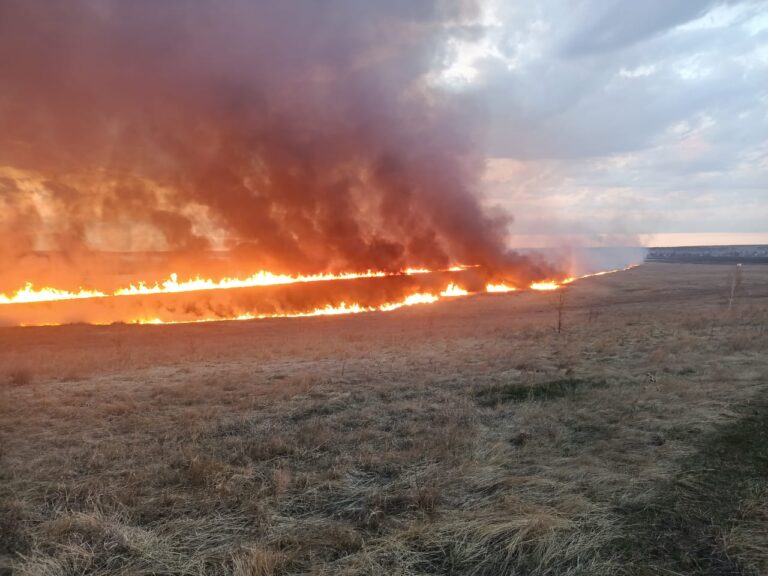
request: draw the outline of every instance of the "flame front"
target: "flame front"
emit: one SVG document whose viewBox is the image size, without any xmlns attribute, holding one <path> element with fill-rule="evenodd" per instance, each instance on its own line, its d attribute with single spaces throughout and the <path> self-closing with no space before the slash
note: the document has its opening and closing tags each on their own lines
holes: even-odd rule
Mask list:
<svg viewBox="0 0 768 576">
<path fill-rule="evenodd" d="M 0 295 L 0 304 L 16 304 L 23 306 L 60 301 L 86 301 L 93 298 L 94 302 L 86 306 L 121 312 L 75 315 L 63 312 L 53 318 L 47 315 L 47 310 L 55 310 L 67 305 L 70 311 L 80 303 L 62 304 L 56 308 L 35 309 L 40 313 L 31 315 L 35 319 L 30 325 L 48 325 L 86 319 L 93 323 L 109 323 L 118 320 L 142 324 L 166 324 L 271 318 L 289 318 L 354 314 L 377 311 L 392 311 L 403 307 L 434 303 L 444 299 L 453 299 L 482 292 L 502 294 L 518 291 L 526 287 L 505 282 L 491 282 L 479 285 L 472 283 L 471 276 L 465 278 L 469 284 L 451 279 L 441 290 L 435 283 L 443 277 L 434 274 L 466 271 L 471 266 L 454 266 L 446 270 L 408 269 L 398 272 L 370 271 L 355 273 L 303 275 L 294 276 L 261 271 L 246 278 L 227 277 L 217 280 L 197 277 L 181 282 L 176 274 L 171 274 L 167 280 L 150 285 L 140 282 L 108 293 L 98 290 L 84 289 L 74 292 L 47 287 L 36 290 L 30 282 L 11 296 Z M 230 289 L 327 282 L 341 280 L 347 281 L 382 278 L 390 278 L 404 289 L 404 296 L 378 303 L 368 294 L 366 285 L 350 285 L 337 291 L 335 287 L 326 286 L 318 292 L 312 287 L 313 297 L 301 304 L 289 298 L 281 305 L 262 306 L 247 293 L 243 296 L 234 296 L 237 305 L 227 305 L 229 296 L 222 296 Z M 619 270 L 611 270 L 575 277 L 539 281 L 529 284 L 527 288 L 536 291 L 548 291 L 555 290 L 582 278 L 605 275 Z M 208 299 L 191 294 L 181 299 L 167 300 L 175 294 L 201 292 L 210 292 L 211 298 L 208 306 L 199 306 Z M 425 275 L 420 281 L 410 281 L 403 278 L 414 275 Z M 331 300 L 330 304 L 316 305 L 319 299 Z M 149 310 L 154 308 L 155 312 L 141 315 L 140 310 Z M 26 324 L 20 319 L 12 322 L 19 324 Z M 361 297 L 353 296 L 355 289 Z M 337 294 L 340 301 L 333 302 Z"/>
<path fill-rule="evenodd" d="M 185 281 L 179 282 L 177 274 L 173 273 L 166 281 L 149 286 L 140 281 L 137 285 L 132 284 L 128 287 L 116 290 L 113 295 L 117 296 L 166 293 L 174 293 L 194 291 L 254 287 L 260 287 L 298 283 L 383 277 L 392 273 L 369 271 L 360 273 L 324 274 L 294 276 L 282 274 L 276 274 L 266 271 L 260 271 L 245 279 L 233 278 L 224 278 L 217 281 L 198 277 Z M 431 271 L 424 269 L 408 269 L 399 273 L 408 275 L 415 274 L 427 273 Z"/>
<path fill-rule="evenodd" d="M 549 281 L 545 281 L 532 283 L 529 287 L 533 290 L 544 291 L 556 290 L 560 287 L 562 283 L 558 283 L 557 281 L 551 280 Z"/>
<path fill-rule="evenodd" d="M 512 292 L 517 290 L 516 288 L 503 283 L 499 283 L 495 284 L 494 283 L 490 283 L 486 285 L 486 291 L 489 293 L 505 293 Z"/>
<path fill-rule="evenodd" d="M 343 302 L 336 306 L 328 305 L 305 312 L 270 314 L 244 314 L 229 318 L 207 318 L 191 320 L 172 321 L 165 321 L 159 318 L 139 319 L 133 322 L 139 324 L 174 324 L 242 320 L 264 319 L 271 318 L 294 318 L 320 316 L 329 316 L 381 311 L 392 311 L 404 307 L 437 302 L 440 298 L 430 293 L 414 293 L 400 301 L 387 303 L 379 306 L 365 306 L 355 303 L 348 304 Z"/>
<path fill-rule="evenodd" d="M 460 287 L 454 283 L 450 283 L 445 290 L 440 293 L 440 296 L 445 297 L 456 297 L 465 296 L 469 294 L 469 292 L 463 288 Z"/>
<path fill-rule="evenodd" d="M 105 297 L 105 293 L 94 290 L 85 290 L 81 288 L 78 292 L 72 292 L 49 287 L 46 287 L 36 290 L 31 282 L 27 282 L 23 288 L 18 290 L 11 297 L 0 293 L 0 304 L 47 302 L 63 300 L 83 299 Z"/>
<path fill-rule="evenodd" d="M 144 281 L 124 288 L 119 288 L 110 294 L 100 291 L 81 288 L 76 292 L 47 287 L 36 290 L 31 282 L 27 282 L 25 286 L 11 295 L 0 294 L 0 304 L 43 302 L 78 299 L 97 298 L 109 296 L 128 296 L 190 292 L 196 291 L 285 285 L 301 283 L 359 279 L 403 275 L 430 274 L 432 270 L 421 268 L 409 268 L 399 272 L 372 271 L 331 274 L 298 275 L 278 274 L 262 270 L 246 278 L 227 277 L 217 280 L 198 276 L 185 281 L 179 281 L 177 274 L 173 273 L 165 280 L 148 286 Z M 460 271 L 468 268 L 464 266 L 453 266 L 447 271 Z"/>
</svg>

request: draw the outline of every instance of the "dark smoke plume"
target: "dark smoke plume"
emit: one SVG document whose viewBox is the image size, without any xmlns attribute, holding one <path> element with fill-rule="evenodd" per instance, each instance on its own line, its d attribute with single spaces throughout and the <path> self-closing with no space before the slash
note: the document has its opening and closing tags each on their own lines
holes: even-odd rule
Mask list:
<svg viewBox="0 0 768 576">
<path fill-rule="evenodd" d="M 21 280 L 98 283 L 99 275 L 125 272 L 105 251 L 152 251 L 166 254 L 158 272 L 207 272 L 221 264 L 215 252 L 226 249 L 238 270 L 268 269 L 295 272 L 401 268 L 409 266 L 439 267 L 458 262 L 476 264 L 524 278 L 542 274 L 529 262 L 504 249 L 506 218 L 485 212 L 474 194 L 480 169 L 476 125 L 456 97 L 439 92 L 426 81 L 446 38 L 475 8 L 460 0 L 289 0 L 273 1 L 243 0 L 0 0 L 0 266 L 3 270 L 0 289 L 16 288 Z"/>
</svg>

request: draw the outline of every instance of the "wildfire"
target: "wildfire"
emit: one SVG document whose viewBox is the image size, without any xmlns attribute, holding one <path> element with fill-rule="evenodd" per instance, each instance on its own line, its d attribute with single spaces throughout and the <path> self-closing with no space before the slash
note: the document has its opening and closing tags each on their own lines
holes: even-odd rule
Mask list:
<svg viewBox="0 0 768 576">
<path fill-rule="evenodd" d="M 266 271 L 260 271 L 247 278 L 224 278 L 217 281 L 198 277 L 185 281 L 179 282 L 177 274 L 171 274 L 169 278 L 161 283 L 148 286 L 143 282 L 116 290 L 113 295 L 117 296 L 130 295 L 140 295 L 164 293 L 173 293 L 206 290 L 272 286 L 298 283 L 383 277 L 391 274 L 384 272 L 369 271 L 361 273 L 326 274 L 290 276 L 292 275 L 276 274 Z M 407 275 L 425 273 L 430 270 L 409 269 L 401 273 Z"/>
<path fill-rule="evenodd" d="M 424 304 L 433 303 L 439 300 L 439 298 L 429 293 L 417 293 L 409 296 L 399 303 L 394 303 L 386 304 L 380 308 L 385 311 L 393 310 L 405 306 L 410 306 L 418 304 Z"/>
<path fill-rule="evenodd" d="M 207 318 L 191 320 L 173 321 L 165 321 L 159 318 L 139 319 L 134 323 L 141 324 L 171 324 L 190 323 L 211 322 L 227 320 L 245 320 L 275 318 L 290 318 L 352 314 L 380 311 L 392 311 L 403 307 L 437 302 L 440 298 L 430 293 L 414 293 L 399 301 L 387 303 L 379 306 L 363 306 L 357 303 L 350 303 L 342 302 L 336 306 L 328 305 L 305 312 L 269 314 L 244 314 L 229 318 Z M 469 294 L 465 290 L 464 295 Z"/>
<path fill-rule="evenodd" d="M 98 291 L 80 289 L 77 293 L 49 287 L 46 287 L 36 290 L 31 282 L 27 282 L 25 287 L 19 290 L 9 297 L 4 294 L 0 294 L 0 304 L 44 302 L 63 300 L 94 298 L 105 297 L 105 293 Z"/>
<path fill-rule="evenodd" d="M 460 287 L 454 283 L 450 283 L 445 290 L 440 293 L 440 296 L 445 297 L 454 297 L 465 296 L 469 294 L 468 291 Z"/>
<path fill-rule="evenodd" d="M 529 285 L 530 289 L 535 290 L 544 291 L 555 290 L 559 288 L 562 284 L 553 280 L 548 281 L 536 282 Z"/>
<path fill-rule="evenodd" d="M 486 291 L 489 293 L 505 293 L 512 292 L 517 290 L 516 288 L 502 283 L 497 284 L 490 283 L 486 285 Z"/>
<path fill-rule="evenodd" d="M 546 291 L 554 290 L 578 280 L 605 275 L 636 268 L 639 265 L 631 265 L 622 269 L 607 270 L 583 275 L 576 277 L 569 277 L 559 280 L 550 280 L 537 282 L 530 284 L 529 288 L 533 290 Z M 505 290 L 491 290 L 490 285 L 487 289 L 488 292 L 501 291 Z"/>
<path fill-rule="evenodd" d="M 149 285 L 143 282 L 132 284 L 125 288 L 120 288 L 109 294 L 95 290 L 81 289 L 75 292 L 48 287 L 36 289 L 31 282 L 26 283 L 25 287 L 8 296 L 0 293 L 0 304 L 11 304 L 94 298 L 110 296 L 125 296 L 188 292 L 206 290 L 273 286 L 300 283 L 358 279 L 402 275 L 429 274 L 431 270 L 420 268 L 409 268 L 399 272 L 369 271 L 358 273 L 300 275 L 275 274 L 268 271 L 260 271 L 246 278 L 238 278 L 226 277 L 219 280 L 197 277 L 184 281 L 179 281 L 177 274 L 173 273 L 164 281 Z M 463 266 L 449 268 L 448 271 L 459 271 L 467 268 Z"/>
<path fill-rule="evenodd" d="M 208 314 L 194 317 L 190 311 L 194 309 L 195 296 L 186 296 L 188 305 L 172 307 L 161 313 L 151 312 L 145 318 L 140 308 L 145 305 L 144 300 L 134 301 L 124 300 L 126 307 L 121 308 L 108 297 L 173 294 L 183 292 L 207 291 L 324 281 L 390 277 L 400 275 L 430 274 L 434 271 L 420 269 L 407 269 L 397 273 L 370 271 L 358 273 L 303 275 L 291 276 L 262 271 L 246 278 L 225 278 L 215 280 L 198 277 L 181 282 L 174 273 L 166 281 L 149 286 L 143 283 L 133 284 L 110 293 L 86 289 L 74 292 L 47 287 L 36 290 L 30 282 L 11 296 L 0 295 L 0 304 L 22 304 L 63 300 L 105 299 L 107 301 L 92 304 L 100 311 L 93 320 L 97 323 L 121 321 L 143 324 L 166 324 L 271 318 L 287 318 L 341 315 L 380 311 L 391 311 L 407 306 L 435 303 L 443 299 L 452 299 L 477 293 L 477 288 L 469 289 L 451 280 L 442 290 L 428 281 L 429 288 L 413 286 L 415 292 L 396 300 L 382 303 L 348 300 L 322 305 L 310 304 L 304 309 L 282 311 L 271 302 L 263 312 L 258 310 L 259 305 L 252 301 L 230 307 L 232 312 L 219 312 L 216 306 L 210 306 Z M 538 281 L 527 286 L 529 290 L 546 291 L 555 290 L 580 279 L 608 274 L 619 270 L 610 270 L 581 276 Z M 524 287 L 501 282 L 490 282 L 480 289 L 487 293 L 511 293 Z M 48 325 L 57 323 L 39 315 L 35 325 Z M 467 270 L 468 266 L 454 267 L 439 272 Z M 117 316 L 103 310 L 120 310 Z M 63 312 L 59 317 L 68 319 L 69 312 Z M 86 306 L 78 302 L 68 306 Z M 130 306 L 134 307 L 136 313 L 129 313 Z"/>
</svg>

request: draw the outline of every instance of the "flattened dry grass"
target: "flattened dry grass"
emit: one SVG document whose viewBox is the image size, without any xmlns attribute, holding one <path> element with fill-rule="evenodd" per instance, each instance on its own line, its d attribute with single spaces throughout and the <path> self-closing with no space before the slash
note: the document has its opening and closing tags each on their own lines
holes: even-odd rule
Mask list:
<svg viewBox="0 0 768 576">
<path fill-rule="evenodd" d="M 71 327 L 0 332 L 0 574 L 328 575 L 661 574 L 660 569 L 694 572 L 697 564 L 680 563 L 703 543 L 734 562 L 728 566 L 745 575 L 766 570 L 765 485 L 760 453 L 748 434 L 741 443 L 723 442 L 747 423 L 749 407 L 764 401 L 768 379 L 768 267 L 744 269 L 744 290 L 731 314 L 726 311 L 728 271 L 717 267 L 652 265 L 571 285 L 562 334 L 554 332 L 554 315 L 546 294 L 487 296 L 385 314 L 354 317 L 160 327 Z M 9 385 L 8 374 L 33 367 L 25 385 Z"/>
<path fill-rule="evenodd" d="M 697 440 L 698 451 L 683 460 L 678 473 L 667 482 L 656 488 L 652 499 L 643 498 L 626 507 L 624 523 L 627 527 L 624 531 L 627 572 L 668 573 L 692 573 L 705 575 L 762 574 L 768 564 L 765 506 L 768 493 L 768 386 L 762 395 L 741 409 L 739 418 L 721 425 Z"/>
</svg>

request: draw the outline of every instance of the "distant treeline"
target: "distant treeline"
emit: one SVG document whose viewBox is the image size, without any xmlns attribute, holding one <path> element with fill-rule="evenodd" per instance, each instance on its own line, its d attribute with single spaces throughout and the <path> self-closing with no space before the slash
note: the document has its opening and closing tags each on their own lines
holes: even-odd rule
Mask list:
<svg viewBox="0 0 768 576">
<path fill-rule="evenodd" d="M 708 246 L 686 247 L 658 247 L 650 248 L 646 257 L 646 262 L 674 262 L 697 263 L 768 263 L 768 245 L 745 245 L 743 246 Z"/>
</svg>

